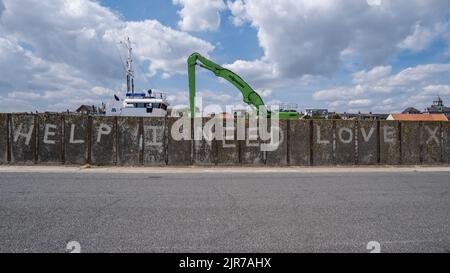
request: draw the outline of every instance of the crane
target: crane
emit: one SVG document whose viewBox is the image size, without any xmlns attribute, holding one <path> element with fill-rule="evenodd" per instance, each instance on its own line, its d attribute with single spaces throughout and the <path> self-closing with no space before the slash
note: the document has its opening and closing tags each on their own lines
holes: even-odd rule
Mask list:
<svg viewBox="0 0 450 273">
<path fill-rule="evenodd" d="M 226 80 L 236 87 L 243 95 L 243 100 L 245 103 L 255 107 L 259 116 L 266 116 L 270 118 L 272 114 L 266 107 L 263 100 L 260 95 L 251 88 L 249 84 L 244 81 L 240 76 L 228 69 L 224 68 L 203 56 L 198 53 L 192 53 L 187 60 L 188 66 L 189 89 L 190 105 L 191 117 L 195 117 L 196 76 L 196 64 L 201 67 L 214 73 L 215 76 L 220 77 Z M 289 111 L 285 112 L 281 111 L 274 114 L 280 119 L 298 119 L 300 114 L 296 111 Z"/>
</svg>

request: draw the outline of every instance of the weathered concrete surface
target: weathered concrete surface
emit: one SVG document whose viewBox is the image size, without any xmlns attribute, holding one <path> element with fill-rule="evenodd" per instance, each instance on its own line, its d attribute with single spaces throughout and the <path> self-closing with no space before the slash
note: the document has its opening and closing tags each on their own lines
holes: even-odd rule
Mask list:
<svg viewBox="0 0 450 273">
<path fill-rule="evenodd" d="M 65 164 L 69 164 L 80 165 L 86 164 L 88 159 L 88 143 L 89 139 L 88 126 L 88 116 L 64 115 L 64 156 Z"/>
<path fill-rule="evenodd" d="M 4 164 L 8 162 L 7 153 L 8 137 L 8 116 L 9 115 L 0 113 L 0 164 Z"/>
<path fill-rule="evenodd" d="M 123 166 L 134 166 L 141 165 L 142 144 L 143 144 L 142 137 L 140 130 L 140 117 L 118 117 L 117 124 L 118 153 L 118 160 L 117 164 Z"/>
<path fill-rule="evenodd" d="M 312 121 L 294 120 L 290 121 L 289 140 L 289 164 L 292 166 L 310 166 L 311 156 L 311 125 Z"/>
<path fill-rule="evenodd" d="M 62 122 L 61 115 L 51 114 L 39 114 L 38 117 L 39 131 L 38 136 L 38 163 L 48 163 L 53 164 L 62 163 Z"/>
<path fill-rule="evenodd" d="M 225 166 L 235 165 L 239 165 L 239 143 L 236 137 L 237 133 L 236 130 L 236 126 L 233 119 L 227 120 L 221 120 L 217 122 L 222 122 L 223 126 L 222 127 L 218 126 L 216 130 L 216 134 L 217 138 L 216 142 L 217 148 L 217 164 Z M 228 120 L 228 125 L 226 124 Z"/>
<path fill-rule="evenodd" d="M 27 114 L 12 114 L 11 119 L 11 162 L 15 164 L 30 164 L 35 162 L 36 151 L 36 139 L 35 116 Z"/>
<path fill-rule="evenodd" d="M 420 159 L 421 151 L 420 130 L 421 126 L 420 122 L 411 122 L 401 122 L 401 148 L 402 164 L 421 164 L 421 157 Z"/>
<path fill-rule="evenodd" d="M 450 122 L 442 122 L 442 131 L 443 139 L 442 144 L 443 142 L 443 147 L 442 152 L 443 150 L 443 156 L 442 156 L 444 164 L 445 163 L 450 163 Z"/>
<path fill-rule="evenodd" d="M 117 135 L 116 137 L 116 117 L 101 117 L 93 116 L 92 119 L 91 147 L 91 160 L 92 164 L 97 165 L 114 165 L 116 162 L 117 153 L 116 144 Z"/>
<path fill-rule="evenodd" d="M 177 166 L 181 166 L 192 165 L 192 149 L 191 126 L 187 124 L 180 126 L 176 126 L 177 118 L 168 118 L 168 148 L 167 146 L 168 152 L 168 165 Z M 172 129 L 179 132 L 180 134 L 182 133 L 186 134 L 187 137 L 180 140 L 175 140 L 172 131 Z"/>
<path fill-rule="evenodd" d="M 379 131 L 380 139 L 380 163 L 390 165 L 395 165 L 400 164 L 401 156 L 400 152 L 399 129 L 399 121 L 380 121 L 380 133 Z"/>
<path fill-rule="evenodd" d="M 356 132 L 355 134 L 356 123 L 355 121 L 341 120 L 336 120 L 335 123 L 336 148 L 335 153 L 336 159 L 336 164 L 343 165 L 354 165 L 356 162 L 356 152 L 355 154 L 356 146 Z"/>
<path fill-rule="evenodd" d="M 166 143 L 166 118 L 144 118 L 143 121 L 144 129 L 143 127 L 144 139 L 143 164 L 151 166 L 161 166 L 166 165 L 166 158 L 167 154 Z"/>
<path fill-rule="evenodd" d="M 421 153 L 422 163 L 427 164 L 437 164 L 442 162 L 442 145 L 441 122 L 422 122 L 421 127 L 421 133 L 420 138 L 421 142 Z"/>
<path fill-rule="evenodd" d="M 312 142 L 313 149 L 313 165 L 319 166 L 324 165 L 331 165 L 335 163 L 333 156 L 333 122 L 328 121 L 324 120 L 313 120 L 313 144 Z"/>
<path fill-rule="evenodd" d="M 8 118 L 6 114 L 0 114 L 0 165 L 8 162 L 8 148 L 11 149 L 11 164 L 45 163 L 61 163 L 81 165 L 87 162 L 96 165 L 112 165 L 116 164 L 128 166 L 145 165 L 163 166 L 168 165 L 178 166 L 199 165 L 238 165 L 261 166 L 265 164 L 271 166 L 307 166 L 311 164 L 319 166 L 339 164 L 352 165 L 356 162 L 361 165 L 384 164 L 388 165 L 407 164 L 429 164 L 450 163 L 450 130 L 448 122 L 402 122 L 382 121 L 378 123 L 374 121 L 363 121 L 359 122 L 319 120 L 313 121 L 280 121 L 282 142 L 276 150 L 264 151 L 263 145 L 267 144 L 268 140 L 261 139 L 260 131 L 256 128 L 251 129 L 248 120 L 231 120 L 233 125 L 228 134 L 229 138 L 225 139 L 226 121 L 221 119 L 212 120 L 206 119 L 202 120 L 202 141 L 192 141 L 190 120 L 187 124 L 187 139 L 175 139 L 170 130 L 179 119 L 151 118 L 136 118 L 92 117 L 73 115 L 55 115 L 43 114 L 37 115 L 15 114 L 11 115 L 11 133 L 7 133 Z M 237 130 L 237 123 L 242 123 L 247 130 Z M 6 135 L 10 136 L 9 147 Z M 40 126 L 35 127 L 35 119 Z"/>
<path fill-rule="evenodd" d="M 241 163 L 244 165 L 249 165 L 256 166 L 264 164 L 264 152 L 261 151 L 261 141 L 258 130 L 259 130 L 256 125 L 256 121 L 247 121 L 245 126 L 246 130 L 246 140 L 239 140 L 240 144 Z"/>
<path fill-rule="evenodd" d="M 287 132 L 288 126 L 288 120 L 279 120 L 279 130 L 273 131 L 272 136 L 272 141 L 263 141 L 264 143 L 269 144 L 275 148 L 276 146 L 276 150 L 272 151 L 266 151 L 266 165 L 273 166 L 284 166 L 288 165 L 288 130 Z M 276 143 L 274 134 L 278 133 L 276 132 L 279 131 L 279 145 Z M 271 122 L 268 119 L 268 126 L 269 130 L 272 130 Z"/>
<path fill-rule="evenodd" d="M 378 121 L 365 121 L 361 122 L 358 122 L 358 164 L 363 165 L 374 165 L 378 163 L 378 142 L 379 138 L 378 125 Z"/>
<path fill-rule="evenodd" d="M 215 118 L 216 119 L 204 118 L 197 118 L 196 120 L 198 127 L 194 127 L 197 132 L 197 140 L 194 140 L 194 147 L 193 160 L 195 165 L 215 165 L 216 163 L 217 151 L 215 137 L 215 127 L 214 125 L 222 120 Z M 202 140 L 198 140 L 200 136 Z"/>
</svg>

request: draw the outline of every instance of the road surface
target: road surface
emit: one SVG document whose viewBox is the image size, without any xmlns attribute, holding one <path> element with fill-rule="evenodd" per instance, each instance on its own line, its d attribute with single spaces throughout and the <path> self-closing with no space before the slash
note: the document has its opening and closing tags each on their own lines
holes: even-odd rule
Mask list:
<svg viewBox="0 0 450 273">
<path fill-rule="evenodd" d="M 233 171 L 209 169 L 205 171 L 161 171 L 137 173 L 59 171 L 57 172 L 0 170 L 0 252 L 66 252 L 67 242 L 75 241 L 81 245 L 81 252 L 370 252 L 366 248 L 370 241 L 380 242 L 381 252 L 450 252 L 450 171 L 441 171 L 363 170 L 356 172 L 338 171 L 278 171 L 266 172 L 256 169 Z"/>
</svg>

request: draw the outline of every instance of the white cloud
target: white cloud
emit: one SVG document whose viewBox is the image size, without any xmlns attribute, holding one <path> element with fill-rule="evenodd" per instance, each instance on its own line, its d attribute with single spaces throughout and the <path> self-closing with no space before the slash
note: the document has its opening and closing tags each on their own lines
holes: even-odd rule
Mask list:
<svg viewBox="0 0 450 273">
<path fill-rule="evenodd" d="M 372 103 L 372 101 L 368 99 L 362 99 L 358 100 L 352 100 L 348 102 L 348 106 L 353 107 L 366 107 L 371 105 Z"/>
<path fill-rule="evenodd" d="M 0 80 L 0 93 L 2 98 L 0 105 L 2 111 L 57 110 L 73 109 L 80 103 L 99 104 L 101 100 L 106 100 L 110 94 L 109 90 L 116 90 L 122 87 L 124 77 L 119 55 L 124 53 L 118 42 L 129 36 L 133 43 L 135 57 L 141 67 L 148 64 L 148 73 L 138 73 L 140 79 L 160 73 L 167 76 L 186 73 L 186 59 L 192 52 L 197 51 L 207 56 L 214 48 L 212 44 L 183 32 L 164 26 L 156 20 L 149 20 L 136 22 L 125 21 L 116 13 L 94 1 L 86 0 L 51 0 L 47 1 L 29 0 L 0 0 L 0 72 L 2 76 Z M 24 101 L 35 93 L 40 95 L 32 104 Z M 15 92 L 24 92 L 21 98 Z M 52 100 L 51 93 L 58 101 Z"/>
<path fill-rule="evenodd" d="M 439 96 L 450 96 L 450 85 L 429 85 L 424 88 L 424 92 L 423 93 L 424 95 Z"/>
<path fill-rule="evenodd" d="M 188 56 L 194 52 L 198 52 L 207 56 L 215 47 L 208 42 L 192 36 L 184 32 L 177 31 L 165 26 L 154 20 L 147 20 L 138 22 L 128 22 L 125 28 L 121 30 L 114 36 L 119 37 L 129 35 L 135 45 L 135 49 L 136 57 L 143 61 L 150 61 L 149 71 L 152 75 L 158 71 L 164 71 L 167 76 L 175 74 L 182 74 L 186 73 L 186 61 Z"/>
<path fill-rule="evenodd" d="M 298 78 L 284 78 L 280 73 L 276 66 L 271 63 L 261 60 L 250 61 L 238 60 L 231 64 L 224 64 L 223 67 L 231 70 L 239 75 L 255 90 L 262 90 L 266 89 L 275 90 L 282 90 L 283 88 L 290 87 L 301 88 L 320 81 L 321 77 L 318 76 L 304 75 Z M 272 92 L 276 93 L 277 91 Z"/>
<path fill-rule="evenodd" d="M 238 0 L 234 1 L 227 1 L 227 6 L 228 8 L 234 16 L 231 16 L 230 18 L 232 22 L 235 26 L 242 26 L 245 22 L 245 8 L 244 4 L 242 0 Z"/>
<path fill-rule="evenodd" d="M 356 83 L 361 83 L 374 82 L 386 77 L 390 75 L 392 70 L 392 66 L 379 66 L 367 71 L 363 71 L 357 72 L 353 74 L 353 82 Z"/>
<path fill-rule="evenodd" d="M 422 50 L 426 48 L 430 45 L 436 34 L 431 30 L 423 27 L 418 24 L 416 24 L 414 32 L 403 41 L 399 44 L 399 47 L 403 49 L 409 49 L 412 51 L 417 52 Z"/>
<path fill-rule="evenodd" d="M 272 96 L 273 92 L 271 89 L 258 89 L 254 91 L 256 92 L 263 98 L 270 98 L 268 97 Z"/>
<path fill-rule="evenodd" d="M 96 95 L 109 95 L 114 94 L 114 91 L 112 89 L 101 87 L 96 86 L 91 89 L 92 93 L 94 93 Z"/>
<path fill-rule="evenodd" d="M 431 45 L 433 41 L 439 37 L 444 37 L 445 39 L 446 33 L 450 30 L 450 26 L 448 22 L 444 23 L 438 23 L 432 26 L 426 27 L 421 26 L 418 22 L 414 27 L 414 32 L 398 45 L 402 49 L 408 49 L 414 52 L 419 52 L 427 48 Z"/>
<path fill-rule="evenodd" d="M 384 111 L 401 111 L 406 108 L 411 106 L 422 109 L 431 104 L 432 100 L 437 96 L 441 96 L 450 104 L 450 64 L 428 64 L 407 68 L 397 73 L 391 73 L 391 67 L 376 67 L 367 72 L 363 71 L 353 74 L 353 85 L 339 86 L 328 89 L 320 90 L 313 94 L 313 98 L 318 101 L 322 101 L 327 103 L 329 107 L 345 111 L 349 107 L 361 110 Z"/>
<path fill-rule="evenodd" d="M 389 85 L 396 86 L 405 86 L 411 84 L 425 84 L 431 81 L 442 80 L 448 80 L 450 69 L 450 64 L 429 64 L 425 65 L 418 65 L 415 67 L 406 68 L 399 73 L 389 78 Z"/>
<path fill-rule="evenodd" d="M 241 75 L 245 75 L 245 78 L 250 79 L 255 82 L 265 82 L 273 80 L 279 76 L 278 72 L 272 64 L 260 60 L 252 61 L 248 61 L 238 60 L 231 64 L 225 64 L 224 67 L 231 70 L 236 73 Z"/>
<path fill-rule="evenodd" d="M 196 100 L 201 98 L 203 111 L 205 114 L 212 113 L 219 113 L 227 111 L 227 107 L 237 109 L 246 109 L 247 106 L 244 106 L 242 95 L 237 90 L 225 91 L 216 91 L 205 89 L 203 89 L 196 92 Z M 172 107 L 176 109 L 184 108 L 188 108 L 189 98 L 188 94 L 190 94 L 185 90 L 179 90 L 168 98 L 172 103 Z M 200 105 L 197 104 L 196 107 L 200 108 Z"/>
<path fill-rule="evenodd" d="M 357 59 L 362 61 L 361 66 L 368 67 L 383 65 L 396 53 L 400 50 L 399 46 L 416 50 L 420 50 L 428 46 L 435 35 L 428 35 L 424 29 L 431 29 L 443 22 L 450 9 L 450 1 L 446 0 L 394 0 L 372 1 L 368 2 L 364 0 L 281 0 L 277 1 L 265 0 L 239 0 L 228 2 L 228 6 L 234 16 L 236 26 L 248 21 L 258 32 L 259 44 L 264 51 L 264 55 L 258 60 L 249 60 L 246 65 L 258 69 L 260 62 L 269 64 L 268 73 L 277 71 L 276 79 L 281 81 L 291 78 L 298 78 L 306 74 L 317 75 L 329 75 L 339 70 L 342 66 L 344 56 L 353 60 Z M 232 63 L 230 67 L 240 67 L 243 62 L 239 63 Z M 416 48 L 412 46 L 413 41 L 417 41 Z M 421 25 L 418 31 L 416 25 Z"/>
<path fill-rule="evenodd" d="M 178 12 L 181 18 L 181 19 L 178 23 L 179 29 L 186 31 L 216 31 L 219 29 L 221 21 L 220 14 L 226 7 L 223 0 L 210 0 L 206 1 L 202 0 L 173 0 L 173 4 L 182 6 L 182 9 Z"/>
<path fill-rule="evenodd" d="M 381 1 L 383 0 L 367 0 L 368 5 L 373 6 L 379 6 L 381 5 Z"/>
<path fill-rule="evenodd" d="M 356 85 L 356 86 L 349 87 L 343 86 L 345 87 L 336 87 L 329 89 L 322 90 L 318 91 L 313 94 L 313 98 L 316 100 L 323 101 L 344 100 L 348 100 L 352 98 L 361 96 L 365 94 L 366 92 L 366 87 L 360 85 Z"/>
</svg>

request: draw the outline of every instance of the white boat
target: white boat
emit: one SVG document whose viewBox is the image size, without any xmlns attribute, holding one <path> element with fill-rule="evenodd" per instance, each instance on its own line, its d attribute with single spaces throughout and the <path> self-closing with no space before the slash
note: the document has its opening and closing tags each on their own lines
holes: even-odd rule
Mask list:
<svg viewBox="0 0 450 273">
<path fill-rule="evenodd" d="M 126 71 L 127 81 L 127 92 L 124 99 L 119 95 L 114 95 L 114 98 L 110 102 L 106 104 L 105 115 L 108 116 L 118 116 L 151 117 L 163 117 L 167 116 L 169 104 L 166 93 L 160 92 L 156 92 L 149 90 L 146 92 L 136 93 L 134 90 L 134 75 L 133 64 L 132 49 L 130 39 L 128 38 L 125 44 L 128 50 L 128 57 L 126 63 L 124 66 Z"/>
<path fill-rule="evenodd" d="M 169 104 L 167 100 L 167 94 L 160 92 L 154 92 L 150 90 L 146 93 L 127 93 L 125 98 L 123 99 L 116 95 L 114 100 L 106 105 L 106 116 L 125 116 L 164 117 L 167 115 L 167 111 Z"/>
</svg>

